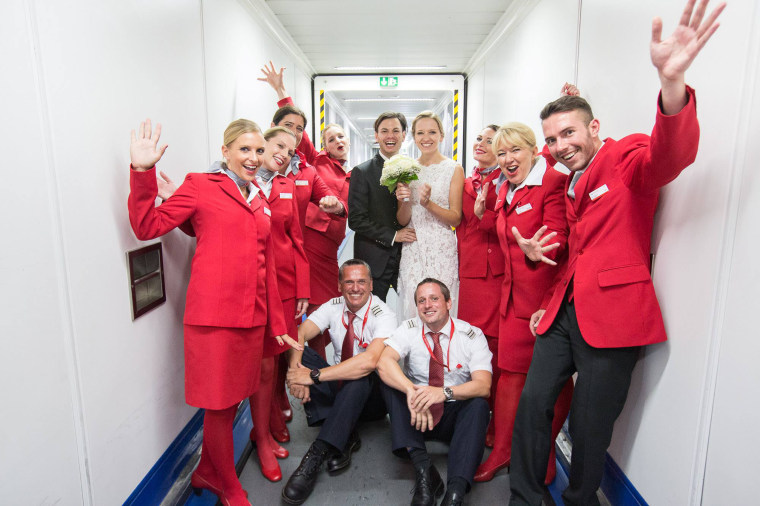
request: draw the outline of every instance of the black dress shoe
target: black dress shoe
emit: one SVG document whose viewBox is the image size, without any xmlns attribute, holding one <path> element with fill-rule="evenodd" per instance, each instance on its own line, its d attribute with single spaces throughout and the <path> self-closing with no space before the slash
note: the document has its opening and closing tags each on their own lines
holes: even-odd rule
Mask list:
<svg viewBox="0 0 760 506">
<path fill-rule="evenodd" d="M 320 451 L 312 444 L 296 470 L 292 474 L 282 491 L 282 498 L 287 504 L 299 505 L 306 501 L 308 497 L 313 490 L 319 471 L 327 453 L 326 451 Z"/>
<path fill-rule="evenodd" d="M 361 446 L 361 441 L 357 432 L 356 431 L 352 431 L 344 451 L 334 453 L 327 459 L 327 469 L 328 473 L 333 474 L 346 468 L 351 464 L 351 454 L 354 452 L 359 450 Z"/>
<path fill-rule="evenodd" d="M 464 496 L 457 492 L 452 492 L 451 490 L 447 490 L 442 502 L 440 506 L 462 506 L 463 504 Z"/>
<path fill-rule="evenodd" d="M 436 502 L 436 498 L 441 496 L 444 491 L 444 484 L 439 473 L 435 467 L 431 465 L 431 467 L 424 471 L 417 471 L 411 506 L 435 506 Z"/>
</svg>

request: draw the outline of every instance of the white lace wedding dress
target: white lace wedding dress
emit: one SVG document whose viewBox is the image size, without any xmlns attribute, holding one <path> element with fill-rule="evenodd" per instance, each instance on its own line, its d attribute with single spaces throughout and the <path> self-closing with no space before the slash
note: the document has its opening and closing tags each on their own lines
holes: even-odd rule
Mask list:
<svg viewBox="0 0 760 506">
<path fill-rule="evenodd" d="M 439 163 L 423 167 L 418 175 L 419 179 L 411 182 L 410 187 L 412 191 L 412 216 L 408 227 L 415 229 L 417 241 L 403 244 L 399 272 L 399 299 L 397 315 L 400 322 L 417 315 L 414 292 L 418 283 L 425 278 L 430 277 L 440 280 L 449 287 L 453 301 L 451 315 L 456 316 L 458 292 L 458 260 L 456 235 L 450 226 L 443 223 L 419 204 L 417 190 L 424 182 L 431 186 L 431 201 L 444 208 L 449 209 L 449 192 L 451 180 L 457 163 L 448 158 Z"/>
</svg>

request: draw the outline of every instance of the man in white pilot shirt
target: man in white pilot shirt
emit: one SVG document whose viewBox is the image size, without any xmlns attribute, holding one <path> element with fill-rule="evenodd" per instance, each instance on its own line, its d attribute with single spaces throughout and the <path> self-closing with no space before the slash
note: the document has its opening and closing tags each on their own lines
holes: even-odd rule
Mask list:
<svg viewBox="0 0 760 506">
<path fill-rule="evenodd" d="M 311 348 L 291 354 L 287 382 L 293 395 L 303 400 L 309 426 L 321 425 L 320 433 L 283 489 L 282 496 L 287 504 L 301 504 L 307 499 L 314 487 L 322 462 L 327 459 L 327 472 L 334 473 L 349 466 L 352 452 L 359 448 L 360 440 L 354 428 L 359 420 L 375 420 L 384 417 L 387 412 L 380 391 L 380 380 L 374 371 L 378 360 L 384 349 L 383 343 L 397 327 L 396 315 L 378 298 L 372 296 L 372 278 L 369 265 L 362 260 L 352 259 L 343 263 L 339 270 L 339 289 L 343 295 L 327 302 L 314 311 L 299 327 L 299 342 L 304 343 L 328 330 L 335 352 L 335 365 L 331 366 Z"/>
<path fill-rule="evenodd" d="M 433 278 L 426 278 L 418 284 L 415 294 L 418 317 L 404 321 L 385 342 L 385 348 L 378 363 L 378 372 L 384 384 L 382 391 L 391 421 L 393 452 L 400 457 L 409 456 L 415 468 L 416 478 L 412 506 L 434 505 L 437 497 L 443 493 L 443 482 L 426 451 L 425 438 L 436 439 L 451 443 L 448 458 L 446 494 L 441 505 L 460 505 L 471 485 L 474 474 L 482 458 L 486 431 L 489 420 L 489 409 L 486 399 L 489 395 L 492 375 L 491 354 L 485 337 L 481 330 L 463 321 L 450 317 L 449 312 L 452 304 L 449 291 L 445 284 Z M 404 371 L 398 364 L 404 358 Z"/>
</svg>

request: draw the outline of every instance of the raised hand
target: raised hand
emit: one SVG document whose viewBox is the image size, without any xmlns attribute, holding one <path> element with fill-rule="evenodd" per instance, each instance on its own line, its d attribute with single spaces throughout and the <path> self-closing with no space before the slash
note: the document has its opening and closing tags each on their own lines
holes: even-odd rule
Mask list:
<svg viewBox="0 0 760 506">
<path fill-rule="evenodd" d="M 273 63 L 270 61 L 267 66 L 266 64 L 261 70 L 265 77 L 257 78 L 257 80 L 266 82 L 277 92 L 279 100 L 285 98 L 287 94 L 285 89 L 283 75 L 285 67 L 280 68 L 279 72 L 276 72 Z"/>
<path fill-rule="evenodd" d="M 338 199 L 334 196 L 326 196 L 320 199 L 319 205 L 320 209 L 325 212 L 331 214 L 341 214 L 344 210 L 343 206 Z"/>
<path fill-rule="evenodd" d="M 484 215 L 486 206 L 486 199 L 490 183 L 491 182 L 486 182 L 482 187 L 480 192 L 477 196 L 474 205 L 474 214 L 480 219 L 482 219 Z"/>
<path fill-rule="evenodd" d="M 579 96 L 580 92 L 578 88 L 574 85 L 566 82 L 562 87 L 560 94 L 560 96 Z"/>
<path fill-rule="evenodd" d="M 280 336 L 274 336 L 279 345 L 288 344 L 291 348 L 299 351 L 303 351 L 303 346 L 296 340 L 292 339 L 289 335 L 285 334 Z"/>
<path fill-rule="evenodd" d="M 158 197 L 163 200 L 167 200 L 178 189 L 174 182 L 170 179 L 168 175 L 161 170 L 157 178 L 158 192 Z"/>
<path fill-rule="evenodd" d="M 432 190 L 431 186 L 427 182 L 418 187 L 418 192 L 419 202 L 421 206 L 425 207 L 429 204 Z"/>
<path fill-rule="evenodd" d="M 558 265 L 554 261 L 543 255 L 559 247 L 560 243 L 554 243 L 547 245 L 545 244 L 556 236 L 556 232 L 552 232 L 543 237 L 542 236 L 548 228 L 545 224 L 529 239 L 523 238 L 515 225 L 511 229 L 518 245 L 525 255 L 531 260 L 535 262 L 540 261 L 553 266 Z"/>
<path fill-rule="evenodd" d="M 148 117 L 145 122 L 141 122 L 138 133 L 133 130 L 131 132 L 130 155 L 132 167 L 136 170 L 143 171 L 150 169 L 161 159 L 168 145 L 158 146 L 161 130 L 161 126 L 159 122 L 156 126 L 155 131 L 152 131 L 151 121 Z"/>
<path fill-rule="evenodd" d="M 650 45 L 651 60 L 662 78 L 673 80 L 681 79 L 699 52 L 720 25 L 716 20 L 725 7 L 725 3 L 719 4 L 706 20 L 702 22 L 709 0 L 701 0 L 695 12 L 693 12 L 696 0 L 689 0 L 683 12 L 678 25 L 671 36 L 662 41 L 662 18 L 654 17 L 652 24 L 652 39 Z"/>
</svg>

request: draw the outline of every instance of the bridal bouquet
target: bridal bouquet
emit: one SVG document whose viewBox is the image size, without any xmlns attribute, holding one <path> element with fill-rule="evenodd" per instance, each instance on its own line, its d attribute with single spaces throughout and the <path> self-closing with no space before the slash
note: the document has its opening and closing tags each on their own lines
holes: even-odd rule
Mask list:
<svg viewBox="0 0 760 506">
<path fill-rule="evenodd" d="M 380 179 L 380 184 L 387 187 L 392 194 L 396 188 L 398 183 L 403 183 L 407 184 L 412 181 L 418 179 L 417 175 L 420 171 L 422 167 L 414 159 L 404 155 L 397 154 L 385 161 Z"/>
</svg>

